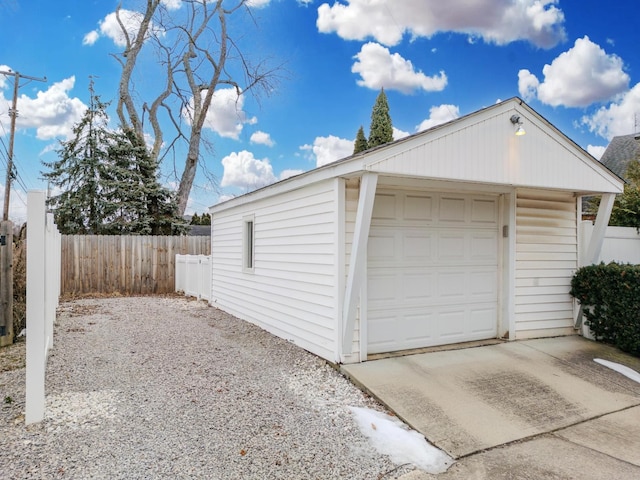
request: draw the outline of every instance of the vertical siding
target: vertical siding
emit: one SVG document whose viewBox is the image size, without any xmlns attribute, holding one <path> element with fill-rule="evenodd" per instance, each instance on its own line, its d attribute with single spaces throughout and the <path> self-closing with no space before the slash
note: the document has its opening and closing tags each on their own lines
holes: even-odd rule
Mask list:
<svg viewBox="0 0 640 480">
<path fill-rule="evenodd" d="M 212 240 L 212 293 L 211 304 L 245 320 L 249 321 L 322 357 L 334 361 L 335 349 L 335 246 L 336 236 L 335 227 L 334 182 L 328 181 L 214 214 Z M 254 215 L 254 272 L 242 272 L 243 217 L 247 215 Z"/>
<path fill-rule="evenodd" d="M 577 268 L 578 257 L 577 244 L 577 205 L 576 198 L 570 194 L 528 191 L 518 191 L 516 206 L 516 295 L 515 304 L 516 338 L 552 335 L 569 332 L 573 325 L 573 302 L 569 293 L 571 279 Z"/>
</svg>

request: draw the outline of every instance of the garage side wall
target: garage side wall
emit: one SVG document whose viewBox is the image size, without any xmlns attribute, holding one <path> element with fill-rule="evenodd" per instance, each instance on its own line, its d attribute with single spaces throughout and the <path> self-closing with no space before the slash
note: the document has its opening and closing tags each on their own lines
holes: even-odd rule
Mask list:
<svg viewBox="0 0 640 480">
<path fill-rule="evenodd" d="M 213 214 L 212 221 L 212 305 L 259 326 L 328 360 L 335 361 L 336 315 L 335 288 L 335 244 L 337 237 L 335 230 L 335 182 L 327 181 Z M 247 219 L 253 220 L 253 269 L 246 269 L 246 235 Z"/>
<path fill-rule="evenodd" d="M 515 310 L 516 330 L 515 335 L 517 339 L 551 336 L 573 333 L 573 300 L 569 294 L 571 279 L 578 265 L 577 217 L 577 206 L 576 199 L 572 194 L 528 191 L 517 191 L 516 214 L 516 287 Z"/>
</svg>

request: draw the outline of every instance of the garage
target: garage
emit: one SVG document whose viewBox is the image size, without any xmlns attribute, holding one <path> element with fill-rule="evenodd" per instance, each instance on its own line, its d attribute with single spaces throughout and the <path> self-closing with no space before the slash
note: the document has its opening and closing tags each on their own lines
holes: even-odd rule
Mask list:
<svg viewBox="0 0 640 480">
<path fill-rule="evenodd" d="M 498 314 L 499 205 L 497 196 L 448 193 L 428 193 L 416 191 L 383 191 L 376 192 L 369 236 L 367 269 L 368 327 L 367 331 L 368 353 L 372 354 L 492 338 L 497 336 Z"/>
</svg>

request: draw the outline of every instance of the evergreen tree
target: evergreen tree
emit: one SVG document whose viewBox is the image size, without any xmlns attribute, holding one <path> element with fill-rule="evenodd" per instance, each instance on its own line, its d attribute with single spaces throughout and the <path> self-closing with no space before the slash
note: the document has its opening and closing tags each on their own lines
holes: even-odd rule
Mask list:
<svg viewBox="0 0 640 480">
<path fill-rule="evenodd" d="M 393 141 L 393 130 L 391 118 L 389 112 L 389 108 L 387 98 L 383 88 L 381 90 L 372 109 L 370 131 L 368 142 L 368 148 L 373 148 Z"/>
<path fill-rule="evenodd" d="M 158 165 L 149 153 L 146 145 L 142 144 L 132 129 L 112 133 L 112 140 L 108 148 L 110 168 L 105 177 L 105 190 L 109 194 L 104 198 L 105 206 L 104 228 L 108 234 L 126 234 L 169 235 L 173 233 L 183 233 L 187 226 L 177 215 L 177 206 L 173 193 L 161 185 L 157 177 Z M 177 227 L 180 231 L 174 232 Z"/>
<path fill-rule="evenodd" d="M 199 216 L 196 211 L 191 218 L 190 224 L 193 225 L 200 225 L 201 223 L 200 217 Z"/>
<path fill-rule="evenodd" d="M 353 154 L 359 153 L 368 149 L 368 143 L 362 126 L 359 127 L 355 141 Z"/>
<path fill-rule="evenodd" d="M 177 204 L 171 192 L 160 184 L 157 178 L 158 165 L 132 130 L 112 131 L 108 129 L 107 105 L 94 95 L 92 83 L 90 89 L 91 97 L 89 106 L 80 122 L 74 126 L 72 139 L 61 143 L 58 161 L 43 164 L 51 170 L 43 174 L 60 193 L 49 199 L 49 204 L 54 210 L 54 217 L 62 234 L 161 234 L 184 233 L 186 226 L 177 215 Z"/>
<path fill-rule="evenodd" d="M 101 201 L 103 185 L 102 181 L 109 163 L 107 150 L 110 134 L 106 128 L 108 120 L 106 112 L 107 104 L 101 102 L 98 96 L 94 95 L 92 84 L 90 88 L 91 97 L 89 106 L 79 123 L 73 127 L 73 139 L 61 143 L 61 148 L 57 151 L 59 160 L 43 164 L 51 170 L 43 176 L 62 192 L 50 199 L 49 204 L 55 211 L 55 220 L 61 232 L 67 234 L 102 234 L 102 220 L 104 216 L 104 206 Z"/>
<path fill-rule="evenodd" d="M 201 217 L 200 224 L 203 225 L 211 225 L 211 217 L 209 213 L 203 213 L 203 214 Z"/>
</svg>

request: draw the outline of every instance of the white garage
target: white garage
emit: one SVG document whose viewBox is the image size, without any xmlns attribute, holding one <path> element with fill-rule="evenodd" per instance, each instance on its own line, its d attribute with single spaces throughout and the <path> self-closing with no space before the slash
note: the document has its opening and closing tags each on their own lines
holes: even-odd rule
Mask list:
<svg viewBox="0 0 640 480">
<path fill-rule="evenodd" d="M 368 330 L 368 353 L 371 354 L 492 338 L 496 338 L 498 319 L 498 196 L 465 195 L 450 193 L 400 192 L 381 192 L 375 197 L 368 244 Z"/>
<path fill-rule="evenodd" d="M 212 227 L 212 305 L 259 326 L 336 364 L 366 361 L 371 355 L 494 338 L 509 340 L 575 334 L 576 305 L 569 293 L 571 279 L 577 267 L 596 260 L 615 195 L 622 191 L 622 181 L 517 97 L 420 133 L 335 162 L 211 207 Z M 578 233 L 582 197 L 603 195 L 590 244 L 582 245 Z"/>
</svg>

